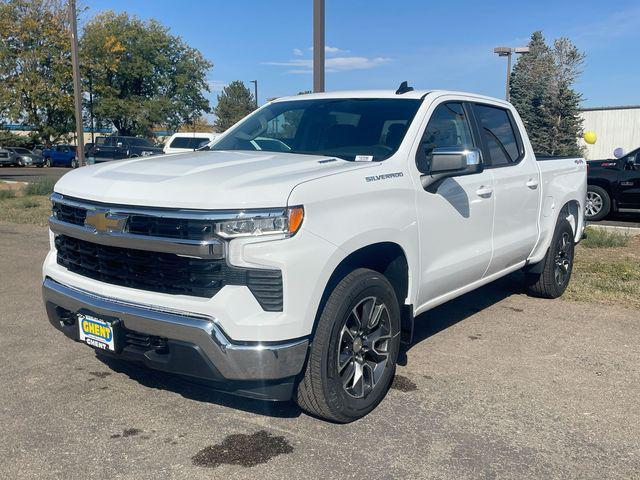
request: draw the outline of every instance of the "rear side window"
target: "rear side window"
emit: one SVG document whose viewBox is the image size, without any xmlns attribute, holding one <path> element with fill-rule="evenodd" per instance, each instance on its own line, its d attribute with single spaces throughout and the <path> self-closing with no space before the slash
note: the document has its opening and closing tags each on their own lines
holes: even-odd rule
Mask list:
<svg viewBox="0 0 640 480">
<path fill-rule="evenodd" d="M 520 148 L 516 133 L 507 110 L 501 108 L 485 105 L 476 104 L 474 110 L 485 146 L 488 151 L 489 157 L 488 163 L 492 166 L 499 166 L 512 164 L 518 162 L 520 158 Z"/>
<path fill-rule="evenodd" d="M 205 137 L 175 137 L 169 146 L 171 148 L 198 149 L 203 143 L 207 143 L 211 140 Z"/>
</svg>

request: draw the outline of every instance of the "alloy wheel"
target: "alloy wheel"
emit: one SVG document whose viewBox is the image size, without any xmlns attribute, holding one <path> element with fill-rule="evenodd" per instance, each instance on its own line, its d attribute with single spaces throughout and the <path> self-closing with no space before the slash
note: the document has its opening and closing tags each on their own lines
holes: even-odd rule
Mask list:
<svg viewBox="0 0 640 480">
<path fill-rule="evenodd" d="M 375 297 L 367 297 L 360 301 L 349 314 L 341 330 L 338 344 L 337 373 L 347 394 L 356 398 L 364 398 L 372 391 L 382 377 L 388 364 L 391 335 L 391 322 L 388 309 L 385 304 Z"/>
<path fill-rule="evenodd" d="M 568 232 L 564 232 L 558 241 L 557 250 L 554 261 L 555 266 L 554 271 L 554 276 L 557 286 L 563 286 L 568 277 L 571 265 L 571 260 L 570 249 L 572 240 Z"/>
<path fill-rule="evenodd" d="M 586 204 L 585 209 L 587 217 L 591 218 L 597 215 L 603 209 L 604 202 L 601 196 L 597 193 L 592 191 L 587 192 Z"/>
</svg>

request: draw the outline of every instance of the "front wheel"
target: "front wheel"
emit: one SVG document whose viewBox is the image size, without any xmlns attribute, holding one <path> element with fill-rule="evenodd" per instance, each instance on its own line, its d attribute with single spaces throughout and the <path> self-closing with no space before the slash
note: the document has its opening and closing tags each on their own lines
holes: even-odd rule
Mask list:
<svg viewBox="0 0 640 480">
<path fill-rule="evenodd" d="M 609 213 L 611 209 L 611 200 L 609 195 L 605 189 L 595 185 L 588 185 L 585 209 L 585 219 L 589 221 L 598 221 L 606 217 Z"/>
<path fill-rule="evenodd" d="M 347 423 L 363 417 L 375 408 L 385 396 L 394 376 L 400 341 L 400 311 L 394 289 L 387 279 L 379 273 L 369 269 L 359 268 L 350 273 L 339 282 L 330 295 L 321 313 L 304 374 L 297 388 L 296 399 L 299 406 L 311 414 L 334 422 Z"/>
<path fill-rule="evenodd" d="M 551 244 L 543 261 L 542 270 L 536 273 L 530 272 L 526 272 L 526 278 L 528 293 L 533 296 L 544 298 L 557 298 L 561 296 L 567 288 L 572 272 L 574 257 L 574 234 L 571 225 L 567 219 L 563 218 L 557 224 L 552 240 Z"/>
<path fill-rule="evenodd" d="M 44 164 L 44 166 L 48 168 L 51 167 L 51 160 L 50 158 L 46 158 Z"/>
</svg>

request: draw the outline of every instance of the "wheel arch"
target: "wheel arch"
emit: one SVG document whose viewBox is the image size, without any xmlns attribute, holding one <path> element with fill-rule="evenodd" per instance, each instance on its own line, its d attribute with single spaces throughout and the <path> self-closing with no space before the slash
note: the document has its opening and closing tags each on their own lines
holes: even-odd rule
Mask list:
<svg viewBox="0 0 640 480">
<path fill-rule="evenodd" d="M 413 306 L 405 302 L 410 301 L 411 275 L 408 258 L 404 248 L 398 243 L 391 241 L 383 241 L 365 245 L 353 251 L 342 259 L 334 269 L 325 285 L 317 310 L 312 333 L 312 339 L 315 334 L 318 319 L 330 294 L 342 279 L 352 271 L 358 268 L 368 268 L 384 275 L 394 288 L 402 318 L 403 337 L 408 333 L 410 337 L 413 327 Z"/>
</svg>

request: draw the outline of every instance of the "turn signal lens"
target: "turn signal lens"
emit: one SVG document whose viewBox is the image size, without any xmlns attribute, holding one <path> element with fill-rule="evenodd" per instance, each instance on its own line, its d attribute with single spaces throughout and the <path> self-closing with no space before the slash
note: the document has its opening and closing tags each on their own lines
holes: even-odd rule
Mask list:
<svg viewBox="0 0 640 480">
<path fill-rule="evenodd" d="M 290 235 L 294 235 L 299 229 L 302 224 L 304 216 L 304 211 L 303 207 L 299 206 L 297 207 L 292 207 L 288 209 L 288 231 Z"/>
</svg>

